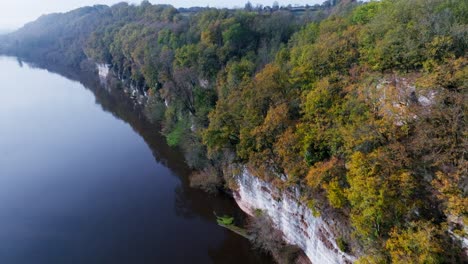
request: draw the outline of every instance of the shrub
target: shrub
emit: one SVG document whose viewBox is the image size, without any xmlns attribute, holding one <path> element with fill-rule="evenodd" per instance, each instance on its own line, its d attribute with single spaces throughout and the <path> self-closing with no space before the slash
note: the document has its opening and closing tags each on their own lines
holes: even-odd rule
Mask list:
<svg viewBox="0 0 468 264">
<path fill-rule="evenodd" d="M 347 252 L 349 251 L 349 247 L 348 243 L 344 240 L 344 238 L 340 236 L 340 237 L 337 238 L 336 241 L 338 248 L 343 252 Z"/>
<path fill-rule="evenodd" d="M 146 116 L 150 121 L 154 123 L 159 122 L 163 120 L 166 107 L 165 107 L 164 103 L 160 99 L 155 96 L 150 96 L 145 108 L 144 112 Z"/>
<path fill-rule="evenodd" d="M 200 171 L 193 173 L 191 177 L 190 178 L 190 186 L 192 187 L 201 189 L 209 193 L 213 193 L 214 194 L 218 192 L 222 187 L 223 183 L 222 179 L 216 169 L 212 166 L 210 166 Z"/>
<path fill-rule="evenodd" d="M 166 139 L 169 146 L 175 146 L 179 145 L 182 139 L 189 129 L 188 124 L 188 122 L 184 120 L 179 120 L 171 131 L 166 135 Z"/>
<path fill-rule="evenodd" d="M 282 232 L 274 228 L 274 225 L 271 219 L 268 215 L 261 213 L 256 217 L 251 220 L 248 226 L 248 232 L 251 238 L 252 243 L 255 248 L 270 252 L 278 263 L 281 264 L 295 263 L 301 251 L 297 246 L 291 245 L 286 244 L 283 238 Z"/>
</svg>

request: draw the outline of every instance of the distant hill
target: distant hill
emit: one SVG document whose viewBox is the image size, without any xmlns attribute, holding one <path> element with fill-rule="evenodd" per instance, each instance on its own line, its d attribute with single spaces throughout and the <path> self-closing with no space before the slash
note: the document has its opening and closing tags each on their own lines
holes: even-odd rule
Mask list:
<svg viewBox="0 0 468 264">
<path fill-rule="evenodd" d="M 34 59 L 46 59 L 52 62 L 64 62 L 67 64 L 77 64 L 85 58 L 83 51 L 84 42 L 101 22 L 106 15 L 109 15 L 110 8 L 106 6 L 96 6 L 92 7 L 84 7 L 65 13 L 60 13 L 45 15 L 42 16 L 35 21 L 27 24 L 16 31 L 8 33 L 0 38 L 2 42 L 0 45 L 1 52 Z"/>
<path fill-rule="evenodd" d="M 16 31 L 13 29 L 0 29 L 0 35 L 6 34 Z"/>
<path fill-rule="evenodd" d="M 76 65 L 86 58 L 85 47 L 92 34 L 105 27 L 112 28 L 116 30 L 132 23 L 151 24 L 157 28 L 157 24 L 173 25 L 189 23 L 190 17 L 197 17 L 214 11 L 214 8 L 200 7 L 182 8 L 176 9 L 169 5 L 152 5 L 145 1 L 139 6 L 134 6 L 123 2 L 112 6 L 99 5 L 84 7 L 64 13 L 55 13 L 42 16 L 36 20 L 27 24 L 15 31 L 0 31 L 0 48 L 0 52 L 35 59 L 39 59 L 69 65 Z M 254 8 L 249 12 L 267 16 L 273 14 L 289 14 L 304 20 L 321 20 L 331 13 L 332 7 L 328 1 L 323 5 L 316 5 L 312 7 L 279 7 L 275 9 L 268 7 L 260 7 Z M 234 14 L 239 9 L 223 9 L 224 13 Z M 170 22 L 167 18 L 175 19 Z"/>
</svg>

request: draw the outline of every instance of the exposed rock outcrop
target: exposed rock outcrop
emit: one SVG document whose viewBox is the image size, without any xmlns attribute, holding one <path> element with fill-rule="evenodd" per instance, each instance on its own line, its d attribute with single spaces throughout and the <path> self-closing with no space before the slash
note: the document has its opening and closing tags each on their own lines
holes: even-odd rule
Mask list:
<svg viewBox="0 0 468 264">
<path fill-rule="evenodd" d="M 311 210 L 305 205 L 300 202 L 300 195 L 298 190 L 279 191 L 276 187 L 252 175 L 246 169 L 237 179 L 238 190 L 234 194 L 236 201 L 242 210 L 253 215 L 258 208 L 270 216 L 277 228 L 283 232 L 284 238 L 288 243 L 299 246 L 305 253 L 312 263 L 328 264 L 343 263 L 350 263 L 354 261 L 354 257 L 339 250 L 335 238 L 326 222 L 320 217 L 314 217 Z"/>
</svg>

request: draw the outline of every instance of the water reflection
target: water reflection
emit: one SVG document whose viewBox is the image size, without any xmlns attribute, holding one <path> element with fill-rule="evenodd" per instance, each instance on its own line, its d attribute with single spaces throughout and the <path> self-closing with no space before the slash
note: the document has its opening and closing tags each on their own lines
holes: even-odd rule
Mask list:
<svg viewBox="0 0 468 264">
<path fill-rule="evenodd" d="M 17 58 L 17 61 L 20 68 L 23 68 L 23 60 L 22 62 L 21 58 Z"/>
<path fill-rule="evenodd" d="M 130 136 L 126 140 L 130 149 L 120 161 L 108 161 L 103 155 L 89 158 L 96 160 L 95 168 L 81 168 L 79 173 L 66 170 L 73 169 L 66 166 L 59 173 L 82 177 L 72 185 L 77 189 L 76 207 L 65 216 L 63 208 L 58 212 L 53 208 L 48 211 L 49 205 L 30 204 L 19 210 L 7 209 L 27 218 L 32 222 L 25 226 L 48 226 L 40 236 L 38 229 L 17 232 L 33 232 L 31 241 L 15 241 L 10 248 L 0 249 L 0 263 L 11 263 L 36 263 L 208 263 L 269 263 L 270 259 L 252 250 L 246 240 L 216 225 L 213 212 L 233 215 L 240 219 L 244 217 L 231 199 L 225 196 L 211 197 L 200 191 L 189 187 L 188 177 L 190 170 L 183 161 L 183 155 L 175 149 L 168 147 L 163 137 L 158 134 L 159 127 L 147 122 L 139 105 L 134 103 L 118 86 L 104 87 L 95 71 L 72 69 L 39 63 L 31 64 L 35 68 L 44 69 L 80 83 L 94 95 L 96 104 L 116 118 L 130 125 L 151 150 L 152 157 L 160 166 L 155 167 L 145 161 L 145 153 L 138 147 L 132 148 L 132 140 L 139 140 Z M 92 175 L 96 170 L 107 173 L 111 171 L 114 177 L 120 177 L 118 181 L 112 183 L 112 189 L 94 179 L 87 179 L 85 175 Z M 57 186 L 46 186 L 57 193 L 57 197 L 66 197 L 70 190 L 66 190 L 70 180 L 58 177 L 49 183 Z M 5 245 L 14 236 L 6 235 L 8 222 L 0 220 L 0 241 Z M 0 61 L 0 70 L 6 70 L 12 66 L 11 61 Z M 108 131 L 109 135 L 96 135 L 96 142 L 103 141 L 115 131 Z M 136 177 L 132 179 L 131 175 L 148 174 L 147 178 Z M 33 214 L 28 212 L 35 210 L 27 206 L 42 208 Z M 17 66 L 24 67 L 23 62 L 18 59 Z M 66 200 L 63 207 L 69 206 L 70 201 Z M 79 230 L 69 230 L 73 227 L 84 228 Z M 42 237 L 42 241 L 33 241 L 38 237 Z M 108 168 L 109 164 L 115 164 L 114 168 Z M 51 236 L 51 230 L 58 233 Z M 4 198 L 8 199 L 8 194 L 3 194 Z M 39 246 L 36 242 L 45 243 Z M 54 203 L 60 203 L 54 198 Z"/>
</svg>

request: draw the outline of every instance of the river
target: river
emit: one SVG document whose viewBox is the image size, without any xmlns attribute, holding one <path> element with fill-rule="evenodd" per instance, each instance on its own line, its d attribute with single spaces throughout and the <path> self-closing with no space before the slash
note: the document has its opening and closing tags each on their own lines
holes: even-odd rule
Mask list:
<svg viewBox="0 0 468 264">
<path fill-rule="evenodd" d="M 0 264 L 21 264 L 128 263 L 132 264 L 167 263 L 270 263 L 271 259 L 253 249 L 247 240 L 217 225 L 214 213 L 234 215 L 239 220 L 245 217 L 232 199 L 226 196 L 213 196 L 189 187 L 188 176 L 190 172 L 179 152 L 167 146 L 163 137 L 158 134 L 158 127 L 147 122 L 138 107 L 119 89 L 104 89 L 95 73 L 54 69 L 45 70 L 10 57 L 0 57 Z"/>
</svg>

